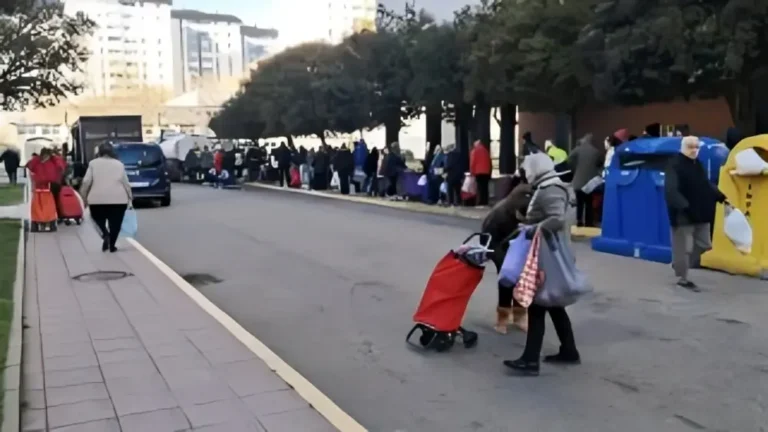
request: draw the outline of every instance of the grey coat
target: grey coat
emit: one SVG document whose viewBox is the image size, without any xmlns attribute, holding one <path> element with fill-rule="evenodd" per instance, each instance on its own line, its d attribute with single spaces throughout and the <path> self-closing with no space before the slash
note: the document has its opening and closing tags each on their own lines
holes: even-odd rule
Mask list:
<svg viewBox="0 0 768 432">
<path fill-rule="evenodd" d="M 570 153 L 568 160 L 569 165 L 573 171 L 573 175 L 572 186 L 575 191 L 580 191 L 586 184 L 590 180 L 601 173 L 603 166 L 603 162 L 605 155 L 588 140 L 582 140 L 580 145 Z"/>
<path fill-rule="evenodd" d="M 573 219 L 572 215 L 573 201 L 573 193 L 567 185 L 560 182 L 546 185 L 546 181 L 544 186 L 536 187 L 527 211 L 525 220 L 525 224 L 530 225 L 538 224 L 543 230 L 558 236 L 564 241 L 566 245 L 570 246 L 570 232 Z"/>
<path fill-rule="evenodd" d="M 570 204 L 570 195 L 565 184 L 559 183 L 542 186 L 535 189 L 525 216 L 525 224 L 530 225 L 539 224 L 542 228 L 552 231 L 556 231 L 569 228 L 568 211 Z"/>
</svg>

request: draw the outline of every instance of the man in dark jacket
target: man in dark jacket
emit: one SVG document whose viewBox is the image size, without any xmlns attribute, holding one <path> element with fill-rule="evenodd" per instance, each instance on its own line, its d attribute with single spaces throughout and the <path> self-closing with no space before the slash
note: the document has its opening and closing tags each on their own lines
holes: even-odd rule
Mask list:
<svg viewBox="0 0 768 432">
<path fill-rule="evenodd" d="M 681 153 L 674 156 L 665 171 L 665 195 L 671 227 L 672 265 L 678 280 L 677 285 L 698 292 L 698 287 L 688 279 L 689 267 L 698 265 L 701 254 L 711 248 L 710 226 L 711 210 L 717 202 L 729 205 L 724 194 L 708 179 L 705 169 L 697 159 L 700 147 L 699 137 L 690 136 L 682 138 Z"/>
<path fill-rule="evenodd" d="M 200 177 L 200 160 L 197 153 L 197 148 L 189 150 L 186 155 L 184 161 L 184 170 L 189 182 L 197 182 Z"/>
<path fill-rule="evenodd" d="M 20 164 L 20 158 L 18 152 L 13 149 L 9 148 L 0 154 L 0 162 L 4 162 L 4 167 L 9 179 L 10 184 L 17 184 L 17 171 Z"/>
<path fill-rule="evenodd" d="M 583 190 L 586 185 L 594 178 L 600 176 L 604 166 L 605 154 L 592 144 L 592 134 L 588 134 L 579 141 L 578 147 L 571 152 L 568 159 L 568 163 L 572 170 L 573 174 L 571 183 L 576 195 L 577 207 L 577 222 L 578 226 L 594 227 L 595 223 L 595 217 L 593 203 L 593 189 L 588 193 Z"/>
<path fill-rule="evenodd" d="M 292 156 L 291 151 L 286 145 L 283 141 L 278 148 L 276 154 L 277 161 L 278 165 L 279 177 L 279 183 L 281 187 L 287 187 L 290 183 L 290 169 Z"/>
<path fill-rule="evenodd" d="M 351 177 L 354 171 L 354 159 L 353 155 L 347 147 L 346 145 L 342 145 L 340 149 L 336 153 L 333 164 L 339 178 L 339 186 L 341 194 L 346 195 L 350 194 L 350 183 Z"/>
</svg>

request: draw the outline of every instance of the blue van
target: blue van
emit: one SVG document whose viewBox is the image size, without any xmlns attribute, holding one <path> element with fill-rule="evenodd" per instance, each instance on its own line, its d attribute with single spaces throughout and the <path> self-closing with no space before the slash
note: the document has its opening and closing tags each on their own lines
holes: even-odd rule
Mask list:
<svg viewBox="0 0 768 432">
<path fill-rule="evenodd" d="M 149 143 L 118 143 L 113 145 L 117 157 L 124 164 L 132 189 L 134 200 L 159 200 L 161 205 L 167 208 L 171 203 L 171 185 L 166 168 L 166 162 L 163 152 L 157 144 Z"/>
</svg>

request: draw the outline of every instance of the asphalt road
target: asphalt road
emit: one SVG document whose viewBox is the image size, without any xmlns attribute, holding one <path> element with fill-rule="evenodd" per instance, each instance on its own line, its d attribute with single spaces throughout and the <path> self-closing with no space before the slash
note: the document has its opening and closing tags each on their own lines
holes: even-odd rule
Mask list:
<svg viewBox="0 0 768 432">
<path fill-rule="evenodd" d="M 474 229 L 476 222 L 272 191 L 221 191 L 197 186 L 175 185 L 172 207 L 140 209 L 140 242 L 182 275 L 201 274 L 221 281 L 197 279 L 200 291 L 271 348 L 371 431 L 444 432 L 475 431 L 557 432 L 766 431 L 768 415 L 768 283 L 699 270 L 694 276 L 706 290 L 698 294 L 678 290 L 667 266 L 594 253 L 584 244 L 576 244 L 578 265 L 590 275 L 597 293 L 569 309 L 584 364 L 570 369 L 543 365 L 539 378 L 519 378 L 508 375 L 500 361 L 519 357 L 525 336 L 515 331 L 504 337 L 491 332 L 496 298 L 493 269 L 489 271 L 470 303 L 464 326 L 480 332 L 480 346 L 469 351 L 457 345 L 451 353 L 426 355 L 406 347 L 403 340 L 431 269 L 441 256 Z M 544 354 L 557 350 L 557 339 L 551 327 L 547 331 Z"/>
</svg>

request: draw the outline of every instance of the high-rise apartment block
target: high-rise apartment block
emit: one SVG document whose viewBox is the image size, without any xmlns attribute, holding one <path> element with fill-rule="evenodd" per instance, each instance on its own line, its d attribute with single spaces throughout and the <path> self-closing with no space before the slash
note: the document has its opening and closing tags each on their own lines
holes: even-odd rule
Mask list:
<svg viewBox="0 0 768 432">
<path fill-rule="evenodd" d="M 96 22 L 98 27 L 90 41 L 91 56 L 85 68 L 87 87 L 86 96 L 112 96 L 118 94 L 131 94 L 142 87 L 179 95 L 199 88 L 204 84 L 230 82 L 246 77 L 256 62 L 280 50 L 277 30 L 245 25 L 238 16 L 192 10 L 172 10 L 172 0 L 64 0 L 67 13 L 83 12 Z M 312 6 L 313 27 L 297 33 L 299 37 L 291 43 L 314 40 L 338 43 L 351 34 L 366 30 L 375 31 L 377 0 L 326 0 L 327 4 L 317 0 Z"/>
<path fill-rule="evenodd" d="M 84 69 L 87 88 L 85 96 L 107 96 L 130 94 L 141 88 L 148 88 L 180 94 L 198 88 L 203 82 L 210 83 L 237 80 L 247 75 L 250 65 L 274 52 L 278 35 L 276 30 L 244 25 L 241 19 L 232 15 L 207 13 L 194 10 L 172 10 L 172 0 L 65 0 L 65 12 L 70 13 L 83 12 L 96 22 L 97 27 L 89 42 L 91 56 Z"/>
<path fill-rule="evenodd" d="M 351 35 L 365 30 L 370 31 L 375 31 L 375 26 L 377 11 L 377 0 L 329 0 L 328 9 L 328 41 L 332 43 L 339 43 L 345 38 Z"/>
<path fill-rule="evenodd" d="M 171 0 L 65 0 L 65 11 L 69 13 L 84 12 L 98 25 L 90 41 L 91 56 L 85 68 L 88 95 L 99 96 L 121 93 L 129 93 L 141 86 L 147 86 L 169 88 L 173 85 L 173 64 L 171 60 L 171 41 L 169 37 Z"/>
</svg>

